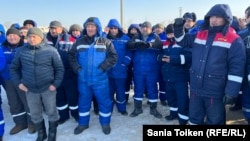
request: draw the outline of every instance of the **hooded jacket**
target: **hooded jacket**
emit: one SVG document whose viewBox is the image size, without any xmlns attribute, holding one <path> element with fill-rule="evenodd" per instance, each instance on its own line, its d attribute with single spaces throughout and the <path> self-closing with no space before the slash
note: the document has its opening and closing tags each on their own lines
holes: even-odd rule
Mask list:
<svg viewBox="0 0 250 141">
<path fill-rule="evenodd" d="M 83 82 L 94 83 L 102 83 L 103 81 L 108 79 L 108 75 L 107 72 L 110 68 L 114 66 L 117 60 L 117 54 L 112 43 L 109 39 L 105 38 L 102 37 L 102 30 L 100 22 L 98 18 L 94 17 L 89 17 L 84 23 L 84 31 L 83 29 L 84 36 L 76 41 L 73 45 L 71 50 L 69 52 L 69 61 L 71 66 L 74 71 L 74 72 L 78 74 L 79 81 Z M 93 37 L 89 37 L 87 34 L 86 28 L 89 23 L 96 25 L 97 29 L 97 34 Z"/>
<path fill-rule="evenodd" d="M 118 56 L 117 63 L 110 69 L 108 73 L 110 78 L 127 78 L 127 66 L 130 64 L 132 55 L 130 51 L 126 49 L 126 45 L 127 43 L 130 39 L 127 35 L 123 33 L 122 28 L 116 19 L 111 19 L 108 24 L 108 26 L 109 28 L 114 27 L 118 28 L 118 33 L 115 37 L 108 33 L 107 38 L 111 40 L 113 44 Z"/>
<path fill-rule="evenodd" d="M 0 40 L 0 45 L 5 41 L 6 37 L 5 29 L 3 25 L 1 23 L 0 25 L 0 33 L 1 31 Z"/>
<path fill-rule="evenodd" d="M 180 36 L 176 40 L 180 46 L 187 47 L 192 47 L 192 65 L 190 69 L 190 87 L 191 95 L 194 94 L 201 95 L 209 97 L 213 97 L 222 98 L 225 94 L 232 97 L 237 97 L 238 93 L 240 89 L 244 73 L 244 68 L 246 60 L 245 49 L 242 39 L 231 29 L 230 25 L 232 21 L 232 16 L 231 11 L 228 5 L 224 4 L 217 4 L 210 9 L 204 18 L 204 22 L 202 26 L 200 31 L 193 35 L 188 34 Z M 210 27 L 209 23 L 209 19 L 211 16 L 215 16 L 224 18 L 226 22 L 223 26 Z M 179 30 L 174 30 L 175 33 Z"/>
</svg>

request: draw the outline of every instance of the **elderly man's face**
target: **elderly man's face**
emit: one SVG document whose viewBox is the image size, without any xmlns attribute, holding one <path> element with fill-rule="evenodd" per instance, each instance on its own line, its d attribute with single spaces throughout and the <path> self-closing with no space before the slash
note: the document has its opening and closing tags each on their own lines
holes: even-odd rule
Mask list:
<svg viewBox="0 0 250 141">
<path fill-rule="evenodd" d="M 50 26 L 49 31 L 52 37 L 56 37 L 60 34 L 62 33 L 63 29 L 62 27 L 51 27 Z"/>
<path fill-rule="evenodd" d="M 225 24 L 226 22 L 224 18 L 216 16 L 211 16 L 209 20 L 211 28 L 212 27 L 221 26 Z"/>
<path fill-rule="evenodd" d="M 147 26 L 141 28 L 142 35 L 146 36 L 150 34 L 152 31 L 151 27 L 145 27 Z"/>
<path fill-rule="evenodd" d="M 88 36 L 91 37 L 95 36 L 97 33 L 97 29 L 96 25 L 90 24 L 89 23 L 86 27 L 86 31 Z"/>
</svg>

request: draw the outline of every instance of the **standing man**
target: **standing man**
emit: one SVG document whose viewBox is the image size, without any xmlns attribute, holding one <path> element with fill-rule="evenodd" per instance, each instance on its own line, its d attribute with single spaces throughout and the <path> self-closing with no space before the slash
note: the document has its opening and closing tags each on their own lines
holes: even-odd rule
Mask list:
<svg viewBox="0 0 250 141">
<path fill-rule="evenodd" d="M 35 127 L 30 117 L 30 113 L 28 105 L 26 100 L 26 96 L 24 92 L 22 91 L 17 87 L 15 85 L 11 80 L 10 67 L 17 50 L 24 45 L 23 39 L 21 37 L 19 30 L 18 30 L 14 28 L 9 28 L 11 29 L 8 29 L 6 34 L 7 36 L 6 40 L 2 43 L 2 50 L 3 50 L 6 62 L 4 69 L 1 72 L 1 74 L 3 82 L 3 86 L 6 92 L 6 93 L 11 114 L 15 123 L 15 125 L 10 131 L 10 135 L 16 134 L 17 133 L 27 128 L 29 133 L 35 133 Z"/>
<path fill-rule="evenodd" d="M 77 76 L 72 70 L 69 64 L 68 59 L 68 52 L 71 48 L 73 44 L 76 40 L 65 31 L 64 32 L 62 25 L 59 21 L 51 21 L 49 27 L 49 32 L 48 32 L 46 37 L 47 39 L 47 43 L 57 49 L 62 59 L 65 71 L 63 81 L 61 85 L 57 88 L 57 98 L 56 96 L 57 102 L 57 108 L 59 112 L 60 118 L 58 121 L 59 124 L 63 124 L 65 122 L 70 118 L 70 114 L 77 122 L 78 120 L 78 96 L 79 94 L 77 88 Z"/>
<path fill-rule="evenodd" d="M 159 69 L 160 73 L 159 71 L 159 78 L 158 82 L 159 86 L 158 85 L 159 89 L 159 97 L 160 101 L 163 106 L 167 106 L 166 95 L 166 90 L 165 86 L 166 87 L 164 82 L 162 72 L 161 74 L 161 69 Z M 167 35 L 164 30 L 164 28 L 165 28 L 163 24 L 159 23 L 155 25 L 154 28 L 155 28 L 154 31 L 160 38 L 163 44 L 167 39 Z M 161 63 L 159 63 L 159 67 L 161 68 L 163 64 Z"/>
<path fill-rule="evenodd" d="M 249 78 L 250 74 L 250 9 L 246 10 L 245 14 L 246 22 L 246 28 L 242 30 L 238 33 L 243 40 L 246 48 L 246 55 L 247 61 L 245 69 L 245 75 L 243 80 L 242 89 L 242 97 L 239 98 L 241 98 L 242 106 L 242 111 L 244 116 L 248 123 L 249 126 L 250 124 L 250 76 Z"/>
<path fill-rule="evenodd" d="M 131 61 L 131 53 L 126 49 L 126 45 L 128 41 L 130 38 L 124 33 L 123 32 L 122 28 L 118 21 L 115 19 L 110 19 L 110 20 L 107 26 L 110 29 L 107 35 L 107 38 L 111 40 L 114 46 L 118 56 L 118 58 L 117 62 L 114 67 L 111 68 L 108 73 L 109 74 L 110 92 L 111 99 L 115 105 L 116 105 L 119 112 L 123 115 L 128 115 L 127 111 L 126 110 L 126 98 L 125 96 L 126 86 L 127 70 L 129 65 Z M 116 98 L 113 97 L 116 95 Z"/>
<path fill-rule="evenodd" d="M 48 116 L 49 126 L 49 130 L 48 141 L 56 141 L 57 125 L 58 125 L 57 121 L 59 118 L 58 113 L 56 107 L 56 88 L 59 87 L 62 81 L 63 77 L 64 70 L 63 66 L 62 61 L 56 49 L 49 45 L 44 41 L 44 35 L 40 29 L 36 28 L 30 28 L 27 34 L 28 38 L 28 44 L 20 48 L 17 52 L 12 62 L 10 69 L 11 74 L 11 78 L 15 84 L 20 89 L 26 93 L 28 105 L 30 109 L 31 117 L 32 120 L 35 124 L 38 135 L 36 141 L 42 141 L 47 138 L 46 129 L 42 112 L 44 107 L 45 112 Z"/>
<path fill-rule="evenodd" d="M 80 93 L 79 96 L 79 125 L 74 129 L 74 134 L 79 134 L 89 127 L 90 112 L 92 97 L 94 95 L 98 103 L 99 114 L 99 118 L 103 133 L 106 134 L 110 134 L 111 130 L 110 124 L 112 104 L 109 93 L 109 89 L 108 70 L 116 64 L 117 60 L 117 54 L 112 43 L 109 39 L 102 37 L 103 33 L 102 32 L 101 23 L 97 17 L 89 17 L 82 26 L 84 27 L 83 34 L 84 36 L 76 41 L 73 46 L 69 53 L 69 58 L 72 68 L 78 75 L 78 88 Z"/>
<path fill-rule="evenodd" d="M 161 53 L 158 57 L 158 61 L 162 62 L 161 72 L 162 72 L 163 79 L 165 83 L 166 93 L 166 97 L 168 102 L 170 113 L 169 115 L 164 118 L 167 120 L 173 120 L 178 117 L 179 123 L 181 125 L 186 125 L 188 120 L 188 109 L 189 101 L 188 84 L 189 72 L 188 74 L 189 67 L 191 63 L 191 52 L 186 48 L 177 45 L 175 40 L 174 37 L 173 28 L 173 24 L 169 24 L 168 26 L 167 24 L 166 31 L 167 39 L 163 44 L 163 49 Z"/>
<path fill-rule="evenodd" d="M 2 108 L 1 104 L 2 106 L 1 91 L 1 87 L 2 83 L 1 85 L 2 80 L 1 80 L 2 78 L 0 77 L 0 141 L 4 140 L 3 139 L 3 137 L 5 130 L 4 131 L 5 126 L 4 117 Z M 0 71 L 2 71 L 4 67 L 6 62 L 4 54 L 1 47 L 0 48 Z"/>
<path fill-rule="evenodd" d="M 202 25 L 200 30 L 195 34 L 184 34 L 184 30 L 183 28 L 184 22 L 182 18 L 175 19 L 174 30 L 175 37 L 178 44 L 183 47 L 192 47 L 192 64 L 190 70 L 190 93 L 189 116 L 189 124 L 200 125 L 204 124 L 211 125 L 225 125 L 225 104 L 234 104 L 240 89 L 244 73 L 244 68 L 246 59 L 244 43 L 240 37 L 230 29 L 230 25 L 233 19 L 230 7 L 226 4 L 215 4 L 208 12 L 205 16 L 203 25 Z"/>
<path fill-rule="evenodd" d="M 141 28 L 141 36 L 139 36 L 127 42 L 127 48 L 134 51 L 133 56 L 133 75 L 135 87 L 134 88 L 134 110 L 130 115 L 130 117 L 134 117 L 137 116 L 143 112 L 142 108 L 142 104 L 144 91 L 146 89 L 148 93 L 148 100 L 150 103 L 150 114 L 157 118 L 162 118 L 162 115 L 157 111 L 158 93 L 158 89 L 157 84 L 160 71 L 159 70 L 159 62 L 157 62 L 157 57 L 159 54 L 162 48 L 162 43 L 158 35 L 154 34 L 152 31 L 152 26 L 150 22 L 146 21 L 144 23 L 140 24 Z"/>
</svg>

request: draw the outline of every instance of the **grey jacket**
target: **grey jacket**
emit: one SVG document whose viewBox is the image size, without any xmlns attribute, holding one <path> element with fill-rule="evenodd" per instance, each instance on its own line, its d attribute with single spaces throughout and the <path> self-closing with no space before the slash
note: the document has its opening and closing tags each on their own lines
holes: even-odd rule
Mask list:
<svg viewBox="0 0 250 141">
<path fill-rule="evenodd" d="M 59 54 L 57 50 L 43 41 L 42 43 L 36 46 L 32 46 L 28 44 L 23 46 L 18 49 L 10 67 L 11 80 L 15 83 L 14 84 L 18 86 L 21 82 L 22 83 L 29 89 L 27 90 L 31 92 L 38 93 L 43 92 L 47 90 L 51 84 L 55 86 L 55 87 L 59 87 L 63 79 L 64 72 L 64 68 Z"/>
</svg>

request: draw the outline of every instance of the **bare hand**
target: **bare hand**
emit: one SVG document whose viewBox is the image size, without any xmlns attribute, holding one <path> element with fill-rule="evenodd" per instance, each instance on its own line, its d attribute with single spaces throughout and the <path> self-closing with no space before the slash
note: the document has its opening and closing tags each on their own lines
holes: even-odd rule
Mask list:
<svg viewBox="0 0 250 141">
<path fill-rule="evenodd" d="M 169 63 L 170 61 L 170 56 L 163 55 L 165 56 L 162 57 L 162 61 L 165 62 Z"/>
<path fill-rule="evenodd" d="M 29 91 L 28 90 L 26 86 L 22 83 L 21 82 L 18 86 L 20 90 L 24 91 L 25 92 Z"/>
<path fill-rule="evenodd" d="M 53 85 L 50 85 L 49 88 L 50 91 L 55 91 L 56 89 L 57 88 Z"/>
</svg>

